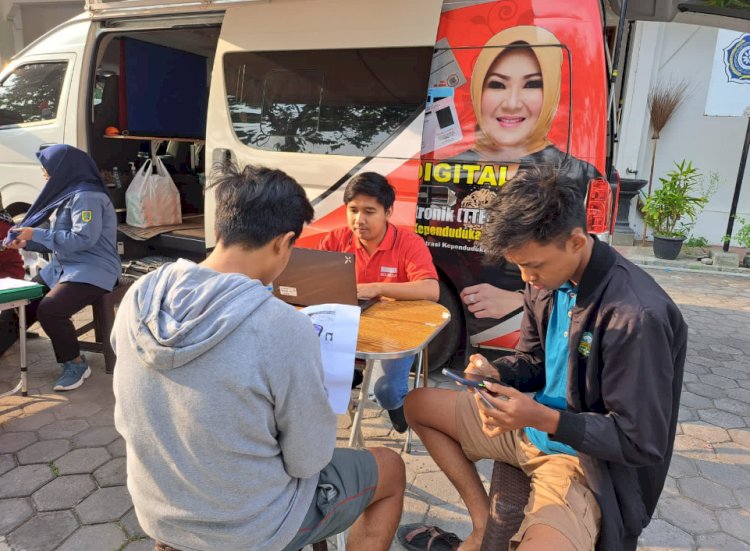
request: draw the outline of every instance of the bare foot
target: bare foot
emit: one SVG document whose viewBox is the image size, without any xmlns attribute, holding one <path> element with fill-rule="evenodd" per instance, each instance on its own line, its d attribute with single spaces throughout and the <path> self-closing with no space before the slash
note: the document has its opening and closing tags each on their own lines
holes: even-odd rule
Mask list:
<svg viewBox="0 0 750 551">
<path fill-rule="evenodd" d="M 484 531 L 480 532 L 474 530 L 458 548 L 458 551 L 479 551 L 481 546 L 484 534 Z"/>
</svg>

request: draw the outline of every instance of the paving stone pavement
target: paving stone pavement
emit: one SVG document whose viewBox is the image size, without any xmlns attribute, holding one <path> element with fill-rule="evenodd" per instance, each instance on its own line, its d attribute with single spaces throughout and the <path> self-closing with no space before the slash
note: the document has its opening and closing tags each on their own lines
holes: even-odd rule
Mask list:
<svg viewBox="0 0 750 551">
<path fill-rule="evenodd" d="M 52 385 L 59 372 L 48 339 L 40 338 L 28 341 L 30 396 L 0 397 L 0 551 L 144 551 L 153 549 L 153 542 L 141 531 L 125 486 L 125 447 L 113 427 L 111 377 L 105 374 L 101 355 L 89 354 L 93 374 L 80 389 L 64 394 L 53 393 Z M 727 275 L 681 272 L 660 268 L 649 272 L 669 292 L 689 322 L 690 339 L 673 463 L 654 518 L 640 539 L 640 551 L 703 550 L 750 550 L 750 337 L 750 279 Z M 471 527 L 465 507 L 454 490 L 416 439 L 411 454 L 403 454 L 407 467 L 407 486 L 402 523 L 429 521 L 466 537 Z M 400 451 L 405 438 L 391 430 L 386 414 L 368 404 L 363 427 L 368 445 L 384 445 Z M 18 347 L 0 358 L 0 393 L 12 387 L 17 379 Z M 348 418 L 341 416 L 338 445 L 344 446 L 348 437 Z M 486 485 L 490 479 L 492 463 L 485 460 L 477 465 Z M 432 376 L 432 385 L 454 387 L 439 376 Z M 396 542 L 391 549 L 402 549 Z"/>
</svg>

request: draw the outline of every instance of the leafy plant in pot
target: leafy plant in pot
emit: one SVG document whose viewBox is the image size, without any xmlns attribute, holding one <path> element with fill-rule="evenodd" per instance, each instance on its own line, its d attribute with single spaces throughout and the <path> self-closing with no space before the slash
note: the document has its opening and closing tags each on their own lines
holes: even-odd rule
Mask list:
<svg viewBox="0 0 750 551">
<path fill-rule="evenodd" d="M 693 166 L 691 161 L 682 160 L 680 163 L 674 162 L 675 168 L 667 173 L 665 177 L 660 178 L 661 186 L 645 199 L 642 209 L 645 223 L 652 228 L 654 237 L 654 253 L 657 258 L 674 259 L 679 255 L 683 242 L 696 220 L 697 216 L 706 204 L 716 187 L 716 176 L 712 176 L 708 188 L 704 187 L 704 178 L 698 169 Z"/>
</svg>

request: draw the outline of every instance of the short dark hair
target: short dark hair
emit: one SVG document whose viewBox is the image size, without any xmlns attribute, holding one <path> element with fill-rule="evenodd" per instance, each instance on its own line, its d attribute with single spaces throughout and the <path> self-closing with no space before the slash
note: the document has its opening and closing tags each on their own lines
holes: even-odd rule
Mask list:
<svg viewBox="0 0 750 551">
<path fill-rule="evenodd" d="M 560 170 L 549 167 L 533 167 L 521 171 L 511 180 L 501 187 L 492 203 L 487 208 L 488 220 L 483 230 L 481 244 L 490 260 L 496 260 L 505 256 L 506 252 L 533 241 L 545 245 L 555 241 L 562 243 L 576 227 L 586 230 L 586 217 L 583 199 L 578 185 L 569 178 L 560 178 Z"/>
<path fill-rule="evenodd" d="M 344 192 L 344 203 L 347 204 L 356 196 L 360 194 L 366 195 L 374 198 L 383 206 L 386 211 L 392 207 L 395 201 L 395 191 L 385 177 L 375 172 L 366 172 L 357 175 L 350 180 Z"/>
<path fill-rule="evenodd" d="M 290 231 L 294 232 L 295 239 L 299 236 L 305 223 L 309 223 L 314 218 L 314 210 L 306 196 L 304 189 L 292 178 L 282 171 L 259 166 L 247 165 L 241 172 L 234 163 L 227 162 L 215 166 L 212 175 L 213 183 L 209 186 L 215 190 L 216 206 L 215 229 L 217 240 L 222 242 L 224 246 L 239 245 L 246 249 L 254 249 L 262 247 L 273 239 Z"/>
</svg>

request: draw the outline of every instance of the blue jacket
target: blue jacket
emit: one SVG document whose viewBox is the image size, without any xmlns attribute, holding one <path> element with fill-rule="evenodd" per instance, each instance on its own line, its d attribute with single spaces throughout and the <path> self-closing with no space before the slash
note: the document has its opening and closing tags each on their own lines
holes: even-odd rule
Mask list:
<svg viewBox="0 0 750 551">
<path fill-rule="evenodd" d="M 115 211 L 108 194 L 97 191 L 80 191 L 62 203 L 58 208 L 50 229 L 34 228 L 31 242 L 27 243 L 27 249 L 52 253 L 52 260 L 39 274 L 50 288 L 59 282 L 87 283 L 109 291 L 115 287 L 121 273 L 121 266 L 116 245 L 117 220 Z"/>
</svg>

